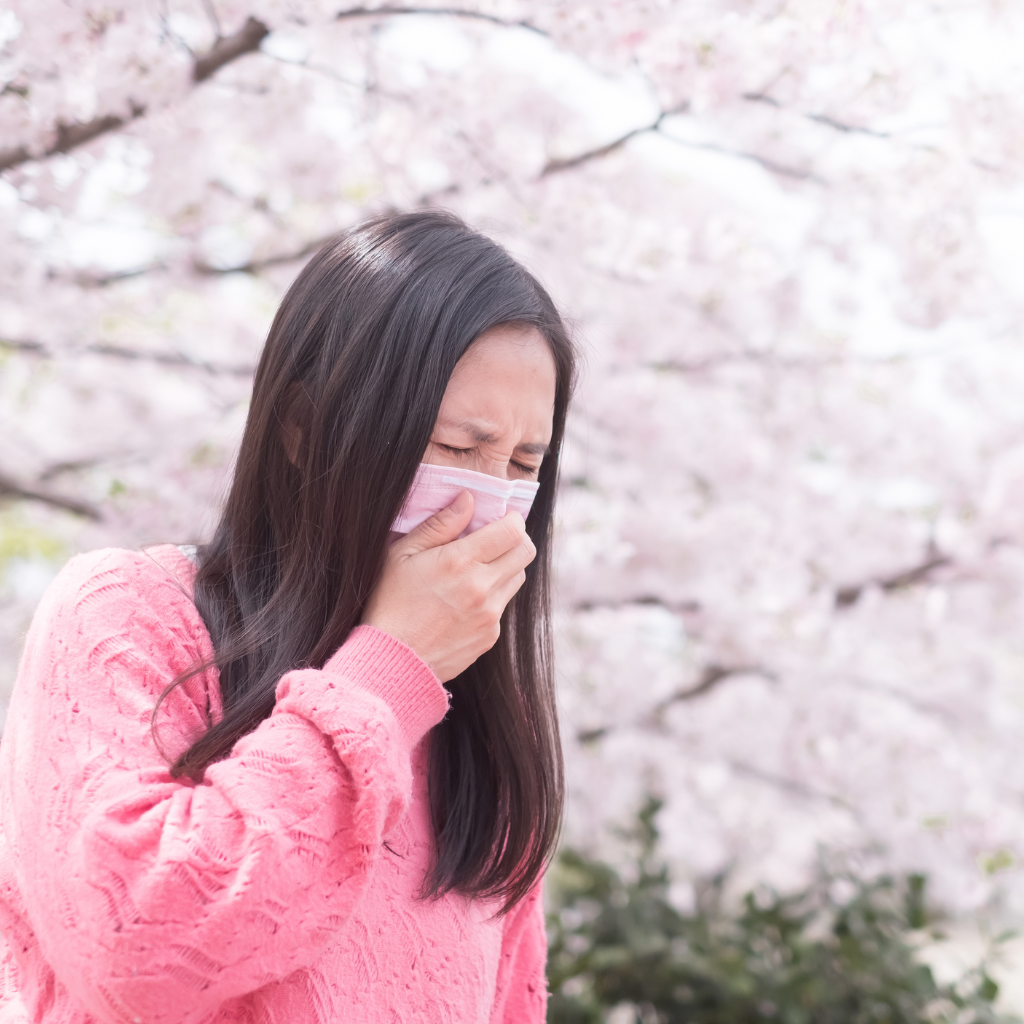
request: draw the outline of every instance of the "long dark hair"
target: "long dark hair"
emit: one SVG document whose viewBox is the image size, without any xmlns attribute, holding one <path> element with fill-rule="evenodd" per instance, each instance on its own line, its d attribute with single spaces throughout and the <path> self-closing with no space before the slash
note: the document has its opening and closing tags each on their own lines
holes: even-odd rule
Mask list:
<svg viewBox="0 0 1024 1024">
<path fill-rule="evenodd" d="M 540 488 L 526 526 L 537 550 L 523 586 L 505 611 L 499 642 L 448 685 L 452 709 L 430 737 L 429 790 L 437 854 L 423 894 L 436 896 L 452 890 L 501 902 L 504 912 L 525 895 L 543 870 L 557 839 L 563 803 L 563 773 L 553 686 L 549 608 L 550 541 L 560 448 L 574 376 L 574 352 L 561 318 L 545 289 L 501 247 L 443 211 L 423 211 L 376 218 L 338 236 L 315 255 L 292 284 L 278 310 L 257 367 L 251 404 L 230 493 L 212 543 L 199 548 L 194 600 L 212 636 L 224 714 L 171 764 L 172 775 L 201 779 L 206 766 L 228 755 L 234 743 L 271 714 L 279 678 L 292 668 L 321 667 L 357 625 L 382 570 L 389 534 L 428 443 L 449 377 L 467 347 L 490 327 L 511 323 L 535 328 L 547 339 L 557 368 L 553 437 L 539 474 Z M 302 431 L 298 457 L 292 463 L 282 435 L 285 421 Z"/>
</svg>

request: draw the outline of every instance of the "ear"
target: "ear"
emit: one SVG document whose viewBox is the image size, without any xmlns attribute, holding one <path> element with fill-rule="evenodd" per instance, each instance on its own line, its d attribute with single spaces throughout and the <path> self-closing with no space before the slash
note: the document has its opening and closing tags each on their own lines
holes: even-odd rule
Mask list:
<svg viewBox="0 0 1024 1024">
<path fill-rule="evenodd" d="M 309 418 L 311 404 L 302 383 L 297 381 L 289 384 L 286 390 L 284 405 L 280 418 L 281 440 L 288 458 L 293 465 L 298 466 L 299 455 Z"/>
</svg>

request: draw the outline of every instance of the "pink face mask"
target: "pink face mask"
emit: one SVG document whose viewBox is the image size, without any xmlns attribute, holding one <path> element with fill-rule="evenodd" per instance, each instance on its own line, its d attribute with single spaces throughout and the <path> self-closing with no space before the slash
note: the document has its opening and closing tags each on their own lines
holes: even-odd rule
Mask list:
<svg viewBox="0 0 1024 1024">
<path fill-rule="evenodd" d="M 393 532 L 405 534 L 451 503 L 462 490 L 471 490 L 474 500 L 474 511 L 471 521 L 459 537 L 464 537 L 486 525 L 501 518 L 509 511 L 518 511 L 526 520 L 539 487 L 539 482 L 520 480 L 509 481 L 470 470 L 420 463 L 402 510 L 391 528 Z"/>
</svg>

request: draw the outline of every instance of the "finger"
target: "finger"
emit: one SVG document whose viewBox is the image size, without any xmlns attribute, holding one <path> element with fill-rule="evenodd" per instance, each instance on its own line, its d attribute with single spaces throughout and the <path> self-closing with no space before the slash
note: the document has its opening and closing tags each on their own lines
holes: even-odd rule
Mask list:
<svg viewBox="0 0 1024 1024">
<path fill-rule="evenodd" d="M 525 570 L 520 570 L 509 579 L 503 583 L 503 585 L 497 589 L 495 596 L 501 603 L 502 608 L 504 609 L 524 584 L 526 579 L 526 575 Z"/>
<path fill-rule="evenodd" d="M 501 586 L 509 579 L 525 569 L 534 559 L 536 555 L 536 549 L 529 537 L 524 537 L 521 544 L 488 564 L 488 568 L 495 586 Z"/>
<path fill-rule="evenodd" d="M 525 524 L 520 513 L 511 510 L 502 518 L 485 526 L 459 541 L 459 547 L 464 555 L 475 561 L 489 563 L 519 545 L 525 536 Z"/>
<path fill-rule="evenodd" d="M 402 540 L 395 544 L 401 554 L 410 555 L 454 541 L 470 522 L 474 508 L 474 498 L 470 491 L 463 489 L 450 505 L 436 513 L 414 529 Z"/>
</svg>

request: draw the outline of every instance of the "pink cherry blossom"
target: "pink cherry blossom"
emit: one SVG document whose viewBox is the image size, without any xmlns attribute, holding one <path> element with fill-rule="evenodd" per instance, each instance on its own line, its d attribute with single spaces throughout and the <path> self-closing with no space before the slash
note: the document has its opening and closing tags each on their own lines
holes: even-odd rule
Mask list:
<svg viewBox="0 0 1024 1024">
<path fill-rule="evenodd" d="M 738 883 L 800 884 L 822 848 L 857 851 L 870 864 L 928 872 L 935 896 L 956 913 L 1024 910 L 1024 342 L 1024 10 L 997 2 L 676 2 L 503 0 L 371 16 L 342 0 L 0 0 L 0 492 L 0 687 L 10 692 L 21 634 L 43 587 L 67 554 L 92 547 L 203 539 L 225 489 L 259 347 L 279 298 L 308 255 L 331 233 L 383 209 L 446 205 L 506 245 L 545 281 L 574 325 L 587 368 L 571 423 L 561 502 L 557 562 L 559 665 L 570 790 L 566 838 L 615 858 L 616 832 L 651 790 L 667 800 L 659 821 L 679 879 L 732 867 Z"/>
</svg>

